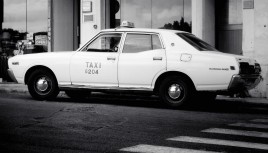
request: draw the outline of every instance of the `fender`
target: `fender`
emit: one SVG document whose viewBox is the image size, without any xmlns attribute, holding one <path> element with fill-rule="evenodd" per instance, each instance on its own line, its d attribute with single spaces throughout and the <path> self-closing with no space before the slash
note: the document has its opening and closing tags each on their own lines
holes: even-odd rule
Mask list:
<svg viewBox="0 0 268 153">
<path fill-rule="evenodd" d="M 195 87 L 196 87 L 196 83 L 195 82 L 192 78 L 191 76 L 186 70 L 182 69 L 169 69 L 171 70 L 166 71 L 168 70 L 163 70 L 156 74 L 153 79 L 152 82 L 152 89 L 154 89 L 156 84 L 157 79 L 162 75 L 166 73 L 171 73 L 176 72 L 174 73 L 178 72 L 176 73 L 181 73 L 189 77 L 192 81 Z"/>
</svg>

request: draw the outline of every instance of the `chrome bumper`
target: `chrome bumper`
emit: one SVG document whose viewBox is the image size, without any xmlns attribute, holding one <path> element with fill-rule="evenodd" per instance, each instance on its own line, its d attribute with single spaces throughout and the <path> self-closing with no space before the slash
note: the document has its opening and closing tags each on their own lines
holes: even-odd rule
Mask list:
<svg viewBox="0 0 268 153">
<path fill-rule="evenodd" d="M 18 82 L 15 77 L 13 71 L 10 69 L 7 70 L 7 71 L 9 75 L 13 82 L 19 83 Z"/>
<path fill-rule="evenodd" d="M 255 88 L 260 82 L 262 79 L 261 75 L 255 74 L 257 75 L 235 75 L 233 76 L 229 85 L 228 90 L 232 92 L 237 92 L 245 90 L 245 89 L 248 90 Z"/>
</svg>

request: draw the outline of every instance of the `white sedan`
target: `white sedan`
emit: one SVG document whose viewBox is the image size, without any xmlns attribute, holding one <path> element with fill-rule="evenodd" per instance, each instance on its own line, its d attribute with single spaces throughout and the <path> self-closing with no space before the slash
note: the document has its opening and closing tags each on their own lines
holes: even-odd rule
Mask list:
<svg viewBox="0 0 268 153">
<path fill-rule="evenodd" d="M 87 43 L 76 51 L 70 52 L 59 52 L 19 55 L 9 59 L 9 73 L 13 80 L 19 83 L 23 83 L 28 85 L 29 92 L 33 98 L 41 100 L 54 98 L 58 95 L 59 91 L 65 91 L 70 97 L 81 96 L 88 96 L 91 91 L 128 91 L 149 92 L 153 94 L 159 95 L 163 102 L 173 107 L 179 107 L 194 101 L 192 98 L 202 94 L 211 99 L 215 98 L 216 94 L 231 93 L 235 93 L 255 87 L 259 82 L 261 69 L 259 64 L 253 59 L 220 52 L 208 44 L 189 33 L 180 31 L 157 29 L 117 28 L 119 29 L 113 29 L 103 30 Z"/>
</svg>

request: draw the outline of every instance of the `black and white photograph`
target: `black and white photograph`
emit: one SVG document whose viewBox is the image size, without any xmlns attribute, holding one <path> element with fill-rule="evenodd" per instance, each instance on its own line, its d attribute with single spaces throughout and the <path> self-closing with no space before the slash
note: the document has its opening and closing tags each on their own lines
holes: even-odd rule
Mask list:
<svg viewBox="0 0 268 153">
<path fill-rule="evenodd" d="M 0 153 L 7 153 L 268 153 L 268 0 L 263 0 L 0 0 Z"/>
</svg>

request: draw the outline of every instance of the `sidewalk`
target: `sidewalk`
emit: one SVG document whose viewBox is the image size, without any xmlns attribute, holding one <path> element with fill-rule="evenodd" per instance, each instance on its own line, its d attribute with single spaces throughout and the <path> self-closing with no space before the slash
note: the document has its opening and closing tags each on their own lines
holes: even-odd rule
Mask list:
<svg viewBox="0 0 268 153">
<path fill-rule="evenodd" d="M 23 84 L 11 83 L 4 82 L 0 82 L 0 94 L 5 94 L 6 92 L 6 94 L 10 93 L 21 94 L 27 94 L 29 93 L 28 90 L 27 86 Z"/>
<path fill-rule="evenodd" d="M 10 94 L 8 93 L 17 94 L 29 94 L 27 86 L 23 84 L 10 83 L 4 82 L 0 82 L 0 95 L 3 94 Z M 227 96 L 225 96 L 219 95 L 218 97 L 217 95 L 217 100 L 221 100 L 228 101 L 233 102 L 231 101 L 238 102 L 247 103 L 260 104 L 264 104 L 268 105 L 268 99 L 264 98 L 231 98 Z"/>
</svg>

